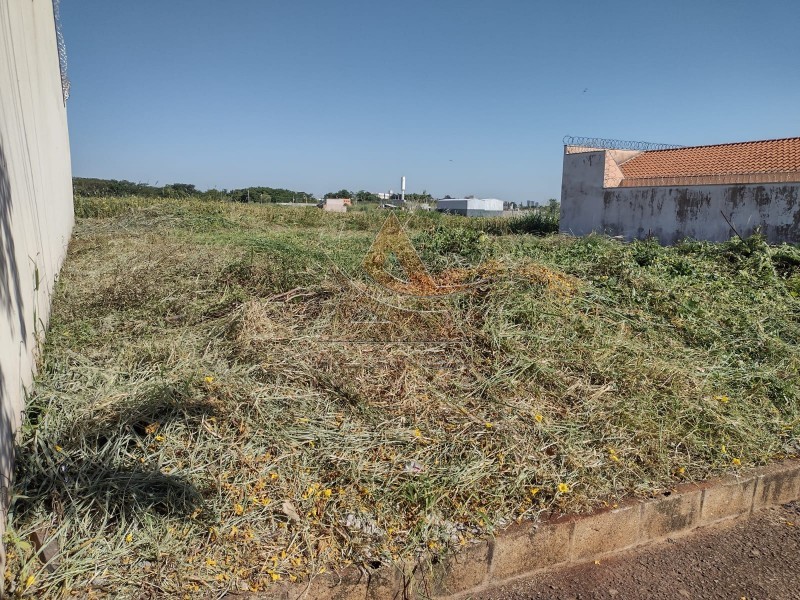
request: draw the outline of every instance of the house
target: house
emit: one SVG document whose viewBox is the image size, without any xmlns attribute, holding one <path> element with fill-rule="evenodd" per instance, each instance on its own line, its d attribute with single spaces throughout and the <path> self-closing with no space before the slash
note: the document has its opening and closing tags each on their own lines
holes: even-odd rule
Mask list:
<svg viewBox="0 0 800 600">
<path fill-rule="evenodd" d="M 487 217 L 503 215 L 503 201 L 498 199 L 488 199 L 466 198 L 451 199 L 444 199 L 438 200 L 436 210 L 440 212 L 470 216 Z"/>
<path fill-rule="evenodd" d="M 577 140 L 564 146 L 560 228 L 562 233 L 581 235 L 597 232 L 632 239 L 653 237 L 668 245 L 685 238 L 723 242 L 736 234 L 745 237 L 759 230 L 771 243 L 800 242 L 800 137 L 703 146 L 652 148 L 640 144 L 603 142 L 598 144 L 590 140 Z"/>
</svg>

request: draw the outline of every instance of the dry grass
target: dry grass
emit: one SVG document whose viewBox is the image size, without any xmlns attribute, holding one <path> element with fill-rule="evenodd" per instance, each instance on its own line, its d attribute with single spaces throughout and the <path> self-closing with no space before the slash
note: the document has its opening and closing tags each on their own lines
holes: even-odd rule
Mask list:
<svg viewBox="0 0 800 600">
<path fill-rule="evenodd" d="M 44 357 L 22 433 L 10 530 L 7 587 L 18 595 L 144 597 L 219 597 L 228 590 L 256 590 L 353 563 L 373 568 L 379 564 L 447 552 L 516 519 L 534 519 L 543 513 L 583 511 L 629 494 L 650 495 L 680 482 L 757 464 L 800 452 L 798 251 L 760 243 L 692 244 L 666 249 L 647 243 L 624 245 L 609 240 L 488 236 L 471 220 L 421 215 L 406 224 L 423 260 L 439 280 L 481 282 L 462 293 L 434 298 L 395 295 L 371 285 L 359 267 L 382 220 L 373 214 L 325 215 L 320 211 L 193 202 L 113 201 L 81 200 L 78 227 L 56 294 Z M 26 539 L 45 526 L 58 541 L 62 554 L 51 570 L 41 565 Z"/>
</svg>

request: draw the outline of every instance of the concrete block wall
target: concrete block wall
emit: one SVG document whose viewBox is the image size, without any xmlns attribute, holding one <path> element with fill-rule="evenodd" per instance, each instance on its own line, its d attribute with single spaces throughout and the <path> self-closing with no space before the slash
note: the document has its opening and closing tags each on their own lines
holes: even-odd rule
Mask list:
<svg viewBox="0 0 800 600">
<path fill-rule="evenodd" d="M 0 250 L 0 426 L 0 501 L 3 511 L 0 530 L 5 522 L 6 498 L 13 467 L 13 436 L 21 421 L 26 389 L 31 385 L 37 357 L 37 348 L 47 324 L 54 282 L 65 255 L 73 224 L 73 206 L 70 157 L 66 109 L 62 91 L 52 0 L 0 0 Z"/>
<path fill-rule="evenodd" d="M 729 220 L 740 236 L 747 237 L 759 229 L 770 243 L 800 243 L 800 183 L 784 182 L 778 183 L 727 184 L 618 187 L 623 176 L 616 160 L 622 161 L 637 153 L 629 151 L 585 149 L 581 152 L 565 153 L 563 166 L 560 229 L 564 233 L 581 236 L 595 232 L 622 237 L 627 240 L 655 237 L 663 244 L 673 244 L 685 238 L 712 241 L 726 241 L 735 235 L 728 222 Z"/>
<path fill-rule="evenodd" d="M 683 484 L 655 497 L 646 499 L 630 499 L 612 507 L 581 515 L 565 515 L 536 523 L 523 522 L 515 524 L 491 538 L 477 542 L 435 564 L 425 561 L 388 565 L 372 570 L 362 570 L 352 567 L 340 573 L 326 573 L 304 583 L 277 585 L 272 591 L 244 596 L 253 600 L 427 600 L 467 600 L 474 595 L 548 569 L 600 560 L 648 544 L 686 535 L 699 528 L 716 526 L 739 519 L 765 508 L 800 500 L 800 460 L 789 460 L 734 475 L 695 483 Z"/>
</svg>

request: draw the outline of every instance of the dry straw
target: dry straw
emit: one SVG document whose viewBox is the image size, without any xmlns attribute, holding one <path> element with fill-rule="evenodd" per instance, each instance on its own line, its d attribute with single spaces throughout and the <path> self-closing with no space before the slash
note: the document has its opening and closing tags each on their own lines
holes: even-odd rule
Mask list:
<svg viewBox="0 0 800 600">
<path fill-rule="evenodd" d="M 583 511 L 629 494 L 648 495 L 676 484 L 798 453 L 800 414 L 797 383 L 800 253 L 793 247 L 770 248 L 757 238 L 717 245 L 689 243 L 666 249 L 648 242 L 625 245 L 599 236 L 581 240 L 506 233 L 511 225 L 418 214 L 405 227 L 432 275 L 482 282 L 463 293 L 433 299 L 399 296 L 374 287 L 358 268 L 384 218 L 379 213 L 324 214 L 320 211 L 189 201 L 78 199 L 78 226 L 56 294 L 48 338 L 17 451 L 17 478 L 8 534 L 7 590 L 39 597 L 94 593 L 114 597 L 168 596 L 217 597 L 230 590 L 264 590 L 277 581 L 299 581 L 352 563 L 368 568 L 403 559 L 437 556 L 518 519 L 537 519 L 542 513 Z M 43 565 L 28 538 L 35 530 L 58 542 L 58 559 Z"/>
</svg>

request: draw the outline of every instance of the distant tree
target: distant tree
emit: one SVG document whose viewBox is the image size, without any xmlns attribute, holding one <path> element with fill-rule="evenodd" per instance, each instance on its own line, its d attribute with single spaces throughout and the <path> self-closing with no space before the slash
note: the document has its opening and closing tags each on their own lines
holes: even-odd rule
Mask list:
<svg viewBox="0 0 800 600">
<path fill-rule="evenodd" d="M 365 191 L 366 190 L 361 190 L 354 195 L 356 202 L 380 202 L 380 198 L 377 194 Z"/>
<path fill-rule="evenodd" d="M 265 203 L 269 202 L 278 203 L 309 202 L 313 196 L 309 193 L 280 188 L 260 187 L 251 187 L 232 190 L 229 193 L 231 200 L 238 202 L 252 202 Z"/>
<path fill-rule="evenodd" d="M 451 199 L 453 198 L 449 195 L 445 195 L 443 199 Z"/>
<path fill-rule="evenodd" d="M 404 197 L 406 202 L 431 202 L 435 199 L 426 191 L 424 189 L 422 193 L 406 193 Z M 391 200 L 401 200 L 402 195 L 398 193 L 391 194 Z"/>
<path fill-rule="evenodd" d="M 241 189 L 233 190 L 230 193 L 232 201 L 241 202 L 268 203 L 272 201 L 273 199 L 270 188 L 258 187 L 250 187 Z"/>
<path fill-rule="evenodd" d="M 199 194 L 199 193 L 194 184 L 176 183 L 164 186 L 161 194 L 166 197 L 178 198 L 193 196 Z"/>
<path fill-rule="evenodd" d="M 552 198 L 548 200 L 547 211 L 552 214 L 559 212 L 560 206 L 560 202 L 556 199 Z"/>
<path fill-rule="evenodd" d="M 285 203 L 298 202 L 310 202 L 314 195 L 303 192 L 280 188 L 260 187 L 253 187 L 231 190 L 210 189 L 203 192 L 197 189 L 195 184 L 175 183 L 161 187 L 121 180 L 111 180 L 74 177 L 73 182 L 73 191 L 76 196 L 106 196 L 110 197 L 135 196 L 177 198 L 194 197 L 212 200 L 229 200 L 241 202 L 277 202 Z"/>
<path fill-rule="evenodd" d="M 326 193 L 324 196 L 325 199 L 332 198 L 349 198 L 351 199 L 355 197 L 355 194 L 351 191 L 344 189 L 335 192 Z"/>
<path fill-rule="evenodd" d="M 228 200 L 227 190 L 218 190 L 214 188 L 211 188 L 200 194 L 202 198 L 209 200 L 219 201 Z"/>
<path fill-rule="evenodd" d="M 146 184 L 122 180 L 73 177 L 73 193 L 77 196 L 109 196 L 113 197 L 130 196 L 144 196 L 153 197 L 161 195 L 162 188 L 160 188 Z"/>
</svg>

